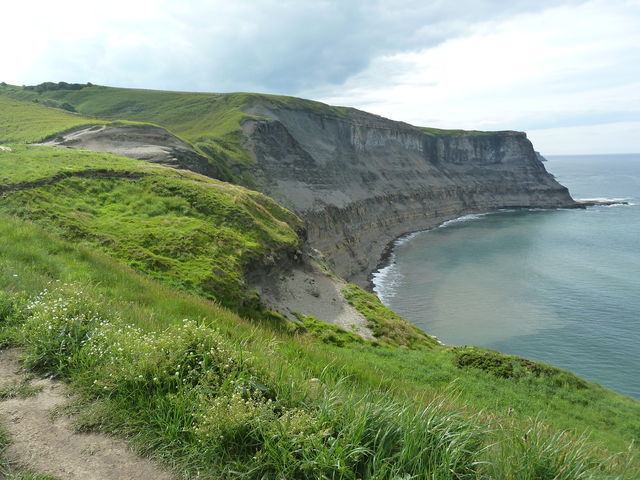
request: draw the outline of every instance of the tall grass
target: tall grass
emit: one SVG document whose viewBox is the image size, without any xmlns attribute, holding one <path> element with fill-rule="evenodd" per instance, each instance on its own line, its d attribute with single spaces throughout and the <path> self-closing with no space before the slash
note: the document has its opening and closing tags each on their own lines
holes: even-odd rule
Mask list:
<svg viewBox="0 0 640 480">
<path fill-rule="evenodd" d="M 432 404 L 419 408 L 371 393 L 357 394 L 337 382 L 321 378 L 292 384 L 287 376 L 274 375 L 241 344 L 231 342 L 212 326 L 187 320 L 159 332 L 145 332 L 123 322 L 108 312 L 98 299 L 87 300 L 85 291 L 78 285 L 56 282 L 24 306 L 20 317 L 25 320 L 15 331 L 15 341 L 26 349 L 25 364 L 36 371 L 69 379 L 90 398 L 101 400 L 103 409 L 101 422 L 109 425 L 108 412 L 137 419 L 138 434 L 155 440 L 154 445 L 179 445 L 183 455 L 188 451 L 189 464 L 198 464 L 203 478 L 289 478 L 310 479 L 325 478 L 364 479 L 431 478 L 452 479 L 475 478 L 482 448 L 481 430 L 468 419 L 448 412 L 441 405 Z"/>
<path fill-rule="evenodd" d="M 186 475 L 219 478 L 349 478 L 518 478 L 519 467 L 513 457 L 525 455 L 506 449 L 533 425 L 523 415 L 540 412 L 541 418 L 563 428 L 596 428 L 592 436 L 609 440 L 613 451 L 629 443 L 637 417 L 637 403 L 591 385 L 577 391 L 569 385 L 554 385 L 546 376 L 503 379 L 481 370 L 461 369 L 454 364 L 455 355 L 445 349 L 418 351 L 362 345 L 340 348 L 304 336 L 290 336 L 246 321 L 211 302 L 173 290 L 137 274 L 117 262 L 62 241 L 27 222 L 0 215 L 0 236 L 5 241 L 0 249 L 0 289 L 6 292 L 0 299 L 0 329 L 6 342 L 27 347 L 27 362 L 32 368 L 70 380 L 85 400 L 79 423 L 85 429 L 99 429 L 131 437 L 140 450 L 160 457 Z M 601 463 L 601 472 L 589 472 L 584 478 L 635 478 L 638 464 L 608 461 L 609 452 L 593 450 L 587 453 Z M 516 408 L 511 422 L 494 432 L 485 426 L 503 424 L 507 404 Z M 437 394 L 456 378 L 458 397 Z M 547 458 L 554 449 L 546 449 L 538 457 L 561 469 L 564 462 Z M 598 430 L 599 416 L 605 416 L 608 427 Z M 489 409 L 493 415 L 477 414 L 480 408 Z M 542 401 L 551 406 L 547 411 L 540 407 Z M 576 436 L 564 433 L 567 442 Z M 534 456 L 524 463 L 531 467 Z"/>
<path fill-rule="evenodd" d="M 626 454 L 604 456 L 589 440 L 588 436 L 582 435 L 577 437 L 564 431 L 555 431 L 537 419 L 525 431 L 501 428 L 499 439 L 494 447 L 495 460 L 487 465 L 487 472 L 490 478 L 509 480 L 572 480 L 609 478 L 614 479 L 637 479 L 639 471 L 632 466 L 633 456 Z M 618 472 L 615 476 L 608 473 L 612 469 Z"/>
</svg>

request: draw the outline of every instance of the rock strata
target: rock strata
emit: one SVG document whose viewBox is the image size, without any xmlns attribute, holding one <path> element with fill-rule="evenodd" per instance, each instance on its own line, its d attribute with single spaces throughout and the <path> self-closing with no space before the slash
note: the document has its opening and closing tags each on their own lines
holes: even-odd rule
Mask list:
<svg viewBox="0 0 640 480">
<path fill-rule="evenodd" d="M 48 145 L 75 148 L 99 152 L 108 152 L 135 159 L 165 164 L 175 167 L 187 169 L 216 178 L 220 175 L 218 169 L 190 145 L 161 127 L 140 124 L 142 125 L 105 125 L 85 126 L 68 131 L 46 141 L 43 145 Z"/>
<path fill-rule="evenodd" d="M 430 228 L 444 221 L 464 214 L 489 211 L 494 209 L 524 207 L 549 208 L 577 206 L 568 191 L 547 172 L 524 133 L 511 131 L 499 132 L 454 132 L 423 129 L 356 110 L 273 108 L 257 103 L 247 110 L 252 116 L 243 122 L 244 146 L 255 158 L 254 175 L 259 189 L 299 214 L 306 221 L 309 243 L 323 253 L 336 273 L 365 287 L 368 276 L 376 267 L 387 244 L 404 233 Z"/>
</svg>

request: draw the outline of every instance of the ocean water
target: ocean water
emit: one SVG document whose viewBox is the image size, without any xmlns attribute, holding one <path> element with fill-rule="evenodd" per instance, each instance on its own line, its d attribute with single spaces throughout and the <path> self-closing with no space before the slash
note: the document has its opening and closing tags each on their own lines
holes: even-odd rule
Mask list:
<svg viewBox="0 0 640 480">
<path fill-rule="evenodd" d="M 447 344 L 483 346 L 559 366 L 621 393 L 640 399 L 640 155 L 594 155 L 590 156 L 552 156 L 544 166 L 578 199 L 620 199 L 631 203 L 625 206 L 593 207 L 583 210 L 548 210 L 504 211 L 482 215 L 471 215 L 450 221 L 433 230 L 412 234 L 397 241 L 389 265 L 374 274 L 374 289 L 383 302 L 412 322 Z"/>
</svg>

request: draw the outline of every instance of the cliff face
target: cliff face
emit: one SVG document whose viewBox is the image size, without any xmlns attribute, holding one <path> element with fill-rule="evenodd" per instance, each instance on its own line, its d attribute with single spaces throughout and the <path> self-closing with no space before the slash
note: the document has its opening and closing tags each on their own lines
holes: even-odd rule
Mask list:
<svg viewBox="0 0 640 480">
<path fill-rule="evenodd" d="M 246 110 L 255 117 L 243 121 L 244 145 L 255 158 L 254 175 L 260 190 L 295 211 L 306 220 L 310 244 L 322 252 L 337 273 L 358 284 L 365 285 L 388 243 L 403 233 L 429 228 L 441 222 L 464 214 L 508 207 L 562 207 L 575 205 L 566 188 L 554 180 L 538 159 L 526 135 L 519 132 L 441 132 L 418 128 L 356 110 L 304 109 L 273 108 L 258 103 Z"/>
<path fill-rule="evenodd" d="M 184 168 L 216 178 L 220 176 L 220 170 L 190 145 L 161 127 L 149 125 L 128 125 L 124 126 L 110 125 L 96 125 L 76 128 L 57 135 L 42 145 L 69 147 L 101 152 L 108 152 L 128 157 L 151 162 L 167 164 L 177 168 Z"/>
</svg>

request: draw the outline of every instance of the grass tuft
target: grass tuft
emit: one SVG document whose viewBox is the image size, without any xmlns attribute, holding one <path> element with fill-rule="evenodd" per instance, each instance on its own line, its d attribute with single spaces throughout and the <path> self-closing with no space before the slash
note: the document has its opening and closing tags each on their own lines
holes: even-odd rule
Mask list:
<svg viewBox="0 0 640 480">
<path fill-rule="evenodd" d="M 343 293 L 346 300 L 368 320 L 367 326 L 378 340 L 388 345 L 401 346 L 412 348 L 431 348 L 439 344 L 436 340 L 405 320 L 386 306 L 374 295 L 353 284 L 348 284 Z"/>
</svg>

